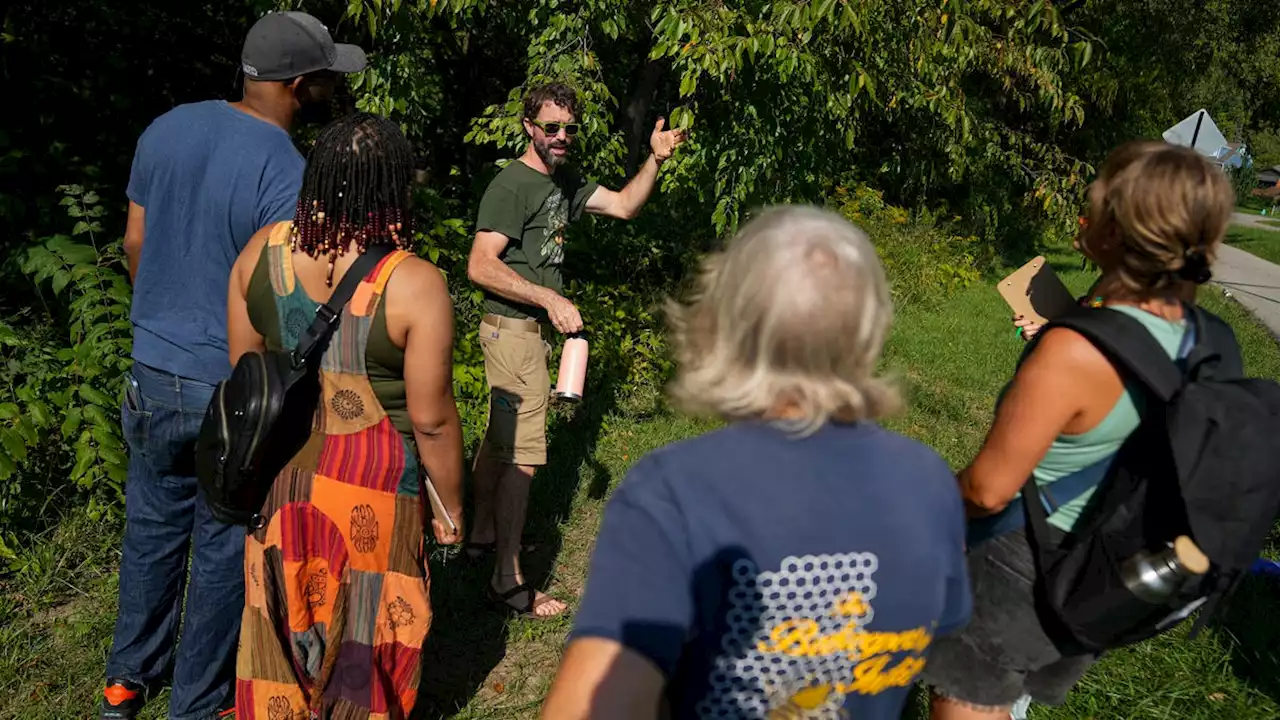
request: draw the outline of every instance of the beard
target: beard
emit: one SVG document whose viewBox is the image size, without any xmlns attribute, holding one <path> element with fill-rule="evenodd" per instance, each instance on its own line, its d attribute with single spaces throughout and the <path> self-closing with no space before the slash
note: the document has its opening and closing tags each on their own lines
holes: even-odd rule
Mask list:
<svg viewBox="0 0 1280 720">
<path fill-rule="evenodd" d="M 553 171 L 565 163 L 569 157 L 569 143 L 556 140 L 534 140 L 534 147 L 536 152 L 548 170 Z M 566 151 L 564 155 L 557 155 L 552 152 L 552 148 L 562 148 Z"/>
</svg>

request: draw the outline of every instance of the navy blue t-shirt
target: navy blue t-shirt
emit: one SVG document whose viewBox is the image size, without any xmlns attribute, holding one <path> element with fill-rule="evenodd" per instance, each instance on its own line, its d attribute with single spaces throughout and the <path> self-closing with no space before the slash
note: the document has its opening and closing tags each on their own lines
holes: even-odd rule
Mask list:
<svg viewBox="0 0 1280 720">
<path fill-rule="evenodd" d="M 230 374 L 226 327 L 227 294 L 231 268 L 252 235 L 266 225 L 292 218 L 305 164 L 285 130 L 235 109 L 224 101 L 208 101 L 179 106 L 153 121 L 137 143 L 127 193 L 130 200 L 146 209 L 144 239 L 135 281 L 131 319 L 134 326 L 133 358 L 138 362 L 180 376 L 213 384 Z"/>
<path fill-rule="evenodd" d="M 763 718 L 782 708 L 809 711 L 794 717 L 898 718 L 934 637 L 956 631 L 969 621 L 971 599 L 964 556 L 964 513 L 955 477 L 943 460 L 926 446 L 870 424 L 828 425 L 807 438 L 795 438 L 768 424 L 746 423 L 664 448 L 640 459 L 608 503 L 572 637 L 610 638 L 651 659 L 668 678 L 667 695 L 675 718 Z"/>
</svg>

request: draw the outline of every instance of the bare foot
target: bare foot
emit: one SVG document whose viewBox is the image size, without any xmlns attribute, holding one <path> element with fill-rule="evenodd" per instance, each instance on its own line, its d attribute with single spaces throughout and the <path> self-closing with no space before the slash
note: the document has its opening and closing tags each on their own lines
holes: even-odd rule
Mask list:
<svg viewBox="0 0 1280 720">
<path fill-rule="evenodd" d="M 567 604 L 536 590 L 526 583 L 519 582 L 519 578 L 507 578 L 495 578 L 490 586 L 494 599 L 520 613 L 538 619 L 544 619 L 556 616 L 567 610 Z"/>
</svg>

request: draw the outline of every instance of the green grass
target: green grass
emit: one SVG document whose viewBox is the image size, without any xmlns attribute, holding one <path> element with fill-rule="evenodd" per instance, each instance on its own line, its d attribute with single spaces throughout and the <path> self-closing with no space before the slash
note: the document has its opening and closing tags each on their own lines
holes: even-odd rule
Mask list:
<svg viewBox="0 0 1280 720">
<path fill-rule="evenodd" d="M 119 528 L 68 520 L 42 541 L 22 571 L 0 583 L 0 720 L 59 720 L 92 715 L 113 627 Z M 1274 591 L 1250 580 L 1220 622 L 1192 641 L 1181 631 L 1107 656 L 1084 680 L 1063 708 L 1032 707 L 1035 720 L 1098 718 L 1260 719 L 1280 717 L 1280 602 Z M 1023 346 L 1008 323 L 1009 312 L 989 281 L 964 289 L 940 306 L 914 305 L 900 312 L 885 358 L 885 369 L 898 378 L 910 402 L 910 410 L 887 424 L 930 444 L 957 468 L 973 456 L 985 432 L 996 395 L 1009 376 Z M 424 688 L 417 718 L 521 720 L 535 716 L 553 676 L 569 623 L 568 618 L 544 623 L 510 619 L 490 611 L 480 595 L 486 573 L 452 553 L 436 552 L 431 563 L 435 623 L 426 651 Z M 661 445 L 708 430 L 709 424 L 660 414 L 615 413 L 589 402 L 552 424 L 552 464 L 535 482 L 528 535 L 537 545 L 528 562 L 536 577 L 545 578 L 553 594 L 575 606 L 585 579 L 586 564 L 606 497 L 637 457 Z M 1201 302 L 1236 326 L 1250 374 L 1280 379 L 1280 346 L 1237 305 L 1210 286 Z M 1092 280 L 1073 256 L 1057 252 L 1048 257 L 1073 292 L 1082 293 Z M 163 696 L 147 708 L 146 720 L 163 717 Z"/>
<path fill-rule="evenodd" d="M 1274 223 L 1279 227 L 1275 230 L 1237 226 L 1233 226 L 1229 229 L 1226 241 L 1229 245 L 1274 263 L 1280 264 L 1280 223 Z"/>
</svg>

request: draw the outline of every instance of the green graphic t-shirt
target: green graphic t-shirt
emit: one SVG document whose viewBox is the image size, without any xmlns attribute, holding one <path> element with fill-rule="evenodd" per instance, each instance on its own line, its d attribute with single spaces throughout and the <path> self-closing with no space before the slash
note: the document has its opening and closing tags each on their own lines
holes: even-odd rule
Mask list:
<svg viewBox="0 0 1280 720">
<path fill-rule="evenodd" d="M 569 223 L 581 217 L 587 201 L 599 186 L 564 168 L 552 176 L 542 174 L 517 159 L 509 163 L 492 181 L 481 201 L 475 230 L 499 232 L 511 239 L 501 257 L 508 266 L 526 280 L 561 293 L 563 287 L 560 269 L 564 256 L 564 233 Z M 508 317 L 545 319 L 545 311 L 540 308 L 516 303 L 486 291 L 485 311 Z"/>
</svg>

